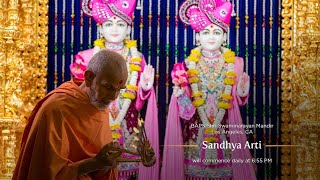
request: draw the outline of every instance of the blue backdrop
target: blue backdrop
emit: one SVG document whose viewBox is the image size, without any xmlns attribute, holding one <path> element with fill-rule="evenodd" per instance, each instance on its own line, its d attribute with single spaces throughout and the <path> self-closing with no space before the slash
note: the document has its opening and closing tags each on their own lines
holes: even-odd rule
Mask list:
<svg viewBox="0 0 320 180">
<path fill-rule="evenodd" d="M 281 59 L 280 55 L 281 49 L 280 40 L 281 30 L 281 0 L 233 0 L 234 8 L 236 15 L 232 18 L 228 41 L 232 50 L 236 52 L 237 56 L 243 57 L 245 61 L 245 70 L 251 77 L 250 97 L 247 105 L 241 108 L 242 117 L 245 124 L 273 124 L 273 128 L 252 128 L 254 134 L 247 136 L 251 142 L 261 141 L 265 144 L 280 144 L 280 75 Z M 182 23 L 178 16 L 178 8 L 183 0 L 140 0 L 142 10 L 136 10 L 132 32 L 133 39 L 137 39 L 140 50 L 145 56 L 146 60 L 154 66 L 156 71 L 156 80 L 155 86 L 157 94 L 159 112 L 159 121 L 160 143 L 163 144 L 166 120 L 166 114 L 169 101 L 172 91 L 172 86 L 170 74 L 174 63 L 183 61 L 193 47 L 195 43 L 193 30 Z M 73 61 L 73 56 L 78 52 L 92 47 L 93 42 L 97 37 L 97 29 L 95 21 L 82 14 L 80 0 L 49 0 L 49 33 L 47 91 L 50 91 L 71 78 L 69 66 Z M 251 152 L 255 158 L 272 158 L 272 163 L 258 163 L 258 179 L 273 179 L 280 176 L 280 150 L 276 148 L 265 148 L 261 150 L 255 150 Z"/>
</svg>

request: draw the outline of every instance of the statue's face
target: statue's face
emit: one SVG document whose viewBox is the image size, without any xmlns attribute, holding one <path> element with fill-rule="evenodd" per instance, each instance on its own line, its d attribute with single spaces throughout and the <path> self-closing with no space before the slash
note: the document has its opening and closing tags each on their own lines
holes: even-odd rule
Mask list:
<svg viewBox="0 0 320 180">
<path fill-rule="evenodd" d="M 130 34 L 131 29 L 126 22 L 117 16 L 112 16 L 108 21 L 104 22 L 101 26 L 100 32 L 106 40 L 107 42 L 118 43 L 123 41 L 128 34 Z"/>
<path fill-rule="evenodd" d="M 201 31 L 196 35 L 197 40 L 199 40 L 201 45 L 203 49 L 211 51 L 215 51 L 221 48 L 221 47 L 226 40 L 226 34 L 221 27 L 218 26 L 213 24 L 210 24 Z"/>
</svg>

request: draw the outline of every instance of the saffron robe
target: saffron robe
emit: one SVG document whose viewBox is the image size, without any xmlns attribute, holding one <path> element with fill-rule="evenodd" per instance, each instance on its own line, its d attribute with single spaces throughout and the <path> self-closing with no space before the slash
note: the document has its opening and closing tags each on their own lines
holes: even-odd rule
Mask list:
<svg viewBox="0 0 320 180">
<path fill-rule="evenodd" d="M 108 114 L 106 111 L 101 111 L 91 104 L 90 100 L 86 93 L 81 90 L 79 86 L 84 80 L 74 79 L 63 84 L 48 94 L 45 98 L 38 102 L 27 122 L 22 139 L 20 153 L 14 173 L 13 180 L 22 179 L 20 180 L 33 179 L 44 179 L 48 180 L 53 179 L 106 179 L 110 180 L 117 179 L 117 169 L 105 170 L 101 170 L 84 175 L 78 176 L 78 169 L 81 161 L 95 156 L 104 145 L 112 142 L 111 130 L 109 125 Z"/>
</svg>

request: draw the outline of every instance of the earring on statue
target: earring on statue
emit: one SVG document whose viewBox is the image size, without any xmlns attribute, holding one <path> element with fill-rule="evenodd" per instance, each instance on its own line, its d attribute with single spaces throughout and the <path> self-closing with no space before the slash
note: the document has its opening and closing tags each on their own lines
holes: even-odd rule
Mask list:
<svg viewBox="0 0 320 180">
<path fill-rule="evenodd" d="M 128 34 L 125 38 L 125 42 L 126 44 L 129 40 L 130 42 L 130 36 Z"/>
<path fill-rule="evenodd" d="M 104 38 L 102 32 L 102 26 L 99 24 L 97 24 L 98 29 L 99 33 L 99 39 L 100 39 Z"/>
<path fill-rule="evenodd" d="M 225 47 L 227 46 L 227 45 L 226 41 L 223 41 L 225 42 L 221 45 Z"/>
<path fill-rule="evenodd" d="M 201 44 L 199 40 L 196 40 L 196 46 L 200 46 Z"/>
</svg>

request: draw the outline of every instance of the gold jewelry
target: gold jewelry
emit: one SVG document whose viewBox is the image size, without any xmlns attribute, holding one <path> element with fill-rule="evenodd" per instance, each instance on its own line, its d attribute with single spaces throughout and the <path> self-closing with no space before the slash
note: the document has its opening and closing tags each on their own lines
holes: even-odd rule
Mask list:
<svg viewBox="0 0 320 180">
<path fill-rule="evenodd" d="M 227 45 L 226 41 L 223 41 L 225 42 L 221 45 L 225 47 L 227 46 Z"/>
<path fill-rule="evenodd" d="M 128 41 L 130 41 L 130 35 L 128 34 L 125 38 L 124 40 L 124 44 L 127 44 Z"/>
</svg>

